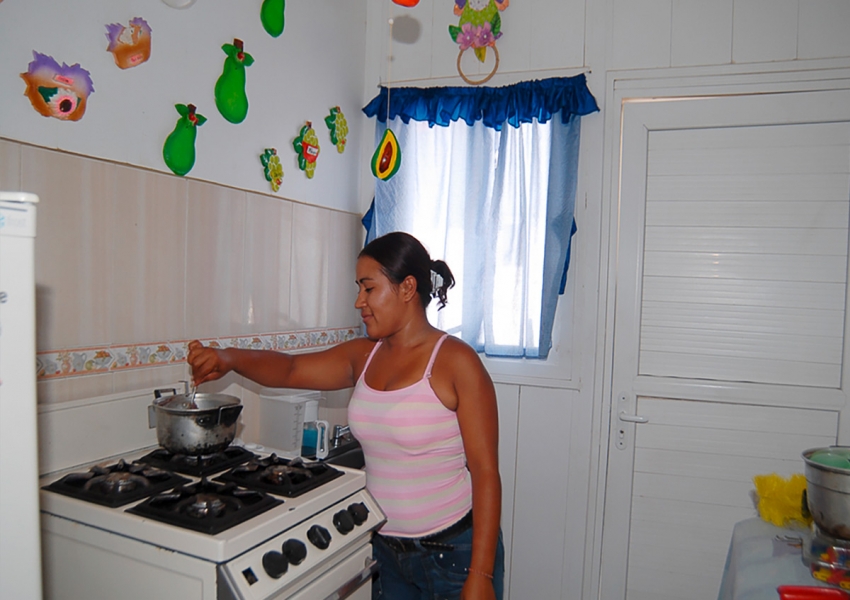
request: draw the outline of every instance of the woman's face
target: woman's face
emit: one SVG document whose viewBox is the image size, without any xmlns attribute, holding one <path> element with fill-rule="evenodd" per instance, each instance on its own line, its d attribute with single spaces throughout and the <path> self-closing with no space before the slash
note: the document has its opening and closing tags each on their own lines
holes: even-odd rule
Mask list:
<svg viewBox="0 0 850 600">
<path fill-rule="evenodd" d="M 389 336 L 400 329 L 404 311 L 404 303 L 399 292 L 399 287 L 393 284 L 382 271 L 381 266 L 377 261 L 366 255 L 357 259 L 356 270 L 356 282 L 358 286 L 358 292 L 354 307 L 359 310 L 367 331 L 367 335 L 374 340 Z"/>
</svg>

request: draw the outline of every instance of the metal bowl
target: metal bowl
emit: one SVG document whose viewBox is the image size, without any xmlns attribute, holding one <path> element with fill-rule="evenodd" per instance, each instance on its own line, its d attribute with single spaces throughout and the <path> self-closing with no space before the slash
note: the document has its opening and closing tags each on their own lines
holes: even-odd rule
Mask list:
<svg viewBox="0 0 850 600">
<path fill-rule="evenodd" d="M 828 466 L 812 461 L 810 457 L 816 452 L 831 448 L 813 448 L 803 452 L 802 456 L 805 462 L 805 473 L 807 484 L 807 496 L 808 506 L 814 520 L 820 530 L 827 535 L 839 539 L 850 540 L 850 469 Z"/>
</svg>

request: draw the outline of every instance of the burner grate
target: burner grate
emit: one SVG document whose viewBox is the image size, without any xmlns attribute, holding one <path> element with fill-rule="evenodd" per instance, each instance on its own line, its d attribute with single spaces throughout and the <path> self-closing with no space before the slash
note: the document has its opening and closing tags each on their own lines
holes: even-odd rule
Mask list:
<svg viewBox="0 0 850 600">
<path fill-rule="evenodd" d="M 225 484 L 203 479 L 193 484 L 184 485 L 152 497 L 127 510 L 127 512 L 165 523 L 208 534 L 214 535 L 248 520 L 284 502 L 260 491 L 242 488 L 232 483 Z"/>
<path fill-rule="evenodd" d="M 85 472 L 71 473 L 44 487 L 43 489 L 113 508 L 119 507 L 185 483 L 189 480 L 162 469 L 146 464 L 135 462 L 128 463 L 121 460 L 114 464 L 105 466 L 97 465 Z"/>
<path fill-rule="evenodd" d="M 257 455 L 241 447 L 235 446 L 230 446 L 219 452 L 200 456 L 181 454 L 177 454 L 163 448 L 159 448 L 139 459 L 139 461 L 164 469 L 196 477 L 205 477 L 246 462 Z"/>
<path fill-rule="evenodd" d="M 343 475 L 343 472 L 322 463 L 306 463 L 300 458 L 289 460 L 272 454 L 264 458 L 255 458 L 245 464 L 236 467 L 216 478 L 217 481 L 234 483 L 247 488 L 260 490 L 285 497 L 295 498 Z"/>
</svg>

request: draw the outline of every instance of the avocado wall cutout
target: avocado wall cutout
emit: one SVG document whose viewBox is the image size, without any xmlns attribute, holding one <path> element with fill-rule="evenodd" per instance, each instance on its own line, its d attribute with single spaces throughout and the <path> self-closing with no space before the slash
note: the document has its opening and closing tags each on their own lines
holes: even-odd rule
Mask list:
<svg viewBox="0 0 850 600">
<path fill-rule="evenodd" d="M 333 144 L 335 144 L 339 153 L 343 153 L 347 142 L 348 127 L 346 119 L 339 106 L 330 109 L 330 114 L 324 120 L 330 131 L 330 137 Z"/>
<path fill-rule="evenodd" d="M 248 100 L 245 89 L 246 79 L 245 69 L 253 64 L 254 60 L 252 56 L 244 51 L 244 46 L 242 40 L 234 39 L 233 44 L 224 44 L 221 49 L 228 55 L 224 63 L 223 70 L 215 85 L 215 100 L 218 110 L 227 121 L 236 124 L 240 123 L 246 118 L 248 110 Z"/>
<path fill-rule="evenodd" d="M 299 168 L 304 171 L 308 178 L 312 178 L 315 175 L 316 163 L 320 150 L 318 139 L 310 121 L 307 121 L 305 125 L 301 128 L 300 132 L 293 142 L 293 148 L 297 154 L 298 164 Z"/>
<path fill-rule="evenodd" d="M 150 58 L 151 50 L 151 36 L 152 30 L 143 18 L 137 17 L 130 21 L 127 28 L 119 23 L 106 25 L 108 44 L 107 51 L 112 53 L 117 66 L 122 69 L 132 68 L 145 62 Z"/>
<path fill-rule="evenodd" d="M 398 172 L 401 164 L 401 151 L 396 137 L 391 129 L 387 128 L 385 131 L 371 160 L 371 169 L 374 176 L 384 181 L 388 180 Z"/>
<path fill-rule="evenodd" d="M 61 65 L 50 56 L 33 51 L 34 60 L 29 63 L 27 72 L 19 74 L 26 83 L 25 94 L 36 111 L 43 116 L 56 118 L 61 120 L 76 121 L 82 118 L 85 112 L 87 99 L 90 93 L 94 92 L 93 84 L 89 72 L 77 64 L 70 66 L 64 63 Z"/>
<path fill-rule="evenodd" d="M 185 175 L 193 168 L 195 160 L 195 144 L 197 128 L 206 122 L 206 118 L 196 112 L 196 107 L 192 105 L 177 104 L 175 107 L 180 116 L 173 130 L 166 139 L 163 148 L 163 157 L 166 164 L 174 173 L 181 176 Z"/>
<path fill-rule="evenodd" d="M 284 173 L 276 148 L 266 148 L 264 152 L 260 157 L 261 163 L 264 168 L 264 174 L 267 181 L 270 182 L 272 190 L 275 192 L 279 191 Z"/>
<path fill-rule="evenodd" d="M 260 16 L 263 29 L 273 37 L 277 37 L 281 35 L 285 26 L 285 0 L 263 0 Z"/>
</svg>

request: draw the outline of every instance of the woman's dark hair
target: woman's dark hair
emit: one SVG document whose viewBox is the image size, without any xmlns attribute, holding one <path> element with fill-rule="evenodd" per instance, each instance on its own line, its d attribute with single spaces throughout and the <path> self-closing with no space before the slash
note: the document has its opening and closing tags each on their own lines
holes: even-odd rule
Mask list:
<svg viewBox="0 0 850 600">
<path fill-rule="evenodd" d="M 375 239 L 364 247 L 358 257 L 368 256 L 380 264 L 383 272 L 394 285 L 398 285 L 408 276 L 413 276 L 417 284 L 417 292 L 423 307 L 427 307 L 433 297 L 437 297 L 439 303 L 438 310 L 446 305 L 447 290 L 455 285 L 455 280 L 447 264 L 441 260 L 432 260 L 423 245 L 412 235 L 402 232 L 392 232 Z M 439 277 L 439 281 L 435 282 L 432 278 L 432 272 Z"/>
</svg>

